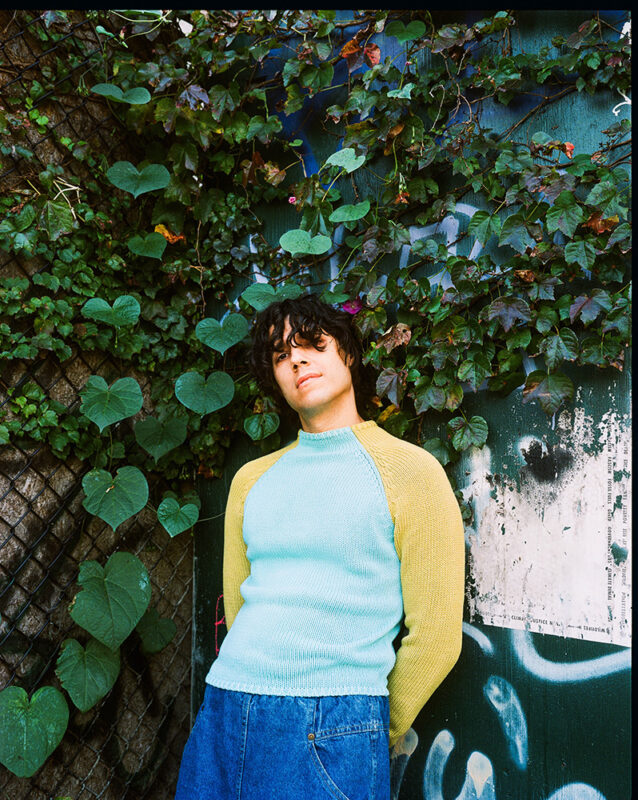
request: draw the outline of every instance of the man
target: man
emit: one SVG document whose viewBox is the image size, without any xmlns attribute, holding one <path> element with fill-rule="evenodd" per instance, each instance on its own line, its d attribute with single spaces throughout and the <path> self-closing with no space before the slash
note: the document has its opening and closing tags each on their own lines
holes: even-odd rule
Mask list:
<svg viewBox="0 0 638 800">
<path fill-rule="evenodd" d="M 257 316 L 250 363 L 261 388 L 297 413 L 301 427 L 294 442 L 241 466 L 232 480 L 226 509 L 224 541 L 224 604 L 228 632 L 206 678 L 206 697 L 184 752 L 176 800 L 258 800 L 389 800 L 389 751 L 405 734 L 419 711 L 455 663 L 460 652 L 464 579 L 464 533 L 459 508 L 442 467 L 428 451 L 391 435 L 358 411 L 355 388 L 361 386 L 361 346 L 350 316 L 309 295 L 274 303 Z M 393 644 L 404 614 L 407 631 L 395 655 Z"/>
</svg>

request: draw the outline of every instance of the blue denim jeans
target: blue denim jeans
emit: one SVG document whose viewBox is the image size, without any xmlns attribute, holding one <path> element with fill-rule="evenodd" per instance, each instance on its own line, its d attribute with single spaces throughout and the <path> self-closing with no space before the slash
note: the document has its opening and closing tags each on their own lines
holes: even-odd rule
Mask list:
<svg viewBox="0 0 638 800">
<path fill-rule="evenodd" d="M 387 696 L 350 695 L 311 697 L 263 695 L 223 689 L 206 684 L 204 700 L 183 753 L 175 800 L 390 800 L 389 726 L 389 701 Z"/>
</svg>

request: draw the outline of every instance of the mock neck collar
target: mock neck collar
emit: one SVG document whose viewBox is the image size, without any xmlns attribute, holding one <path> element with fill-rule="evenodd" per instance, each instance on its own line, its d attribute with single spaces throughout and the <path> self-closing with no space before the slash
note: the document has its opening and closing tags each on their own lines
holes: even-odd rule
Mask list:
<svg viewBox="0 0 638 800">
<path fill-rule="evenodd" d="M 375 420 L 366 420 L 349 426 L 340 427 L 316 433 L 312 433 L 299 429 L 297 437 L 298 446 L 312 447 L 318 449 L 325 449 L 349 443 L 355 438 L 358 431 L 369 429 L 377 426 Z"/>
</svg>

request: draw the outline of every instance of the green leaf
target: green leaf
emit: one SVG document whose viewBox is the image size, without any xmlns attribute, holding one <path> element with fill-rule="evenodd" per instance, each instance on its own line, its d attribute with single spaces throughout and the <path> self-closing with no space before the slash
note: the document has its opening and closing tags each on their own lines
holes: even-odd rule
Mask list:
<svg viewBox="0 0 638 800">
<path fill-rule="evenodd" d="M 156 608 L 150 607 L 137 625 L 136 630 L 140 636 L 142 643 L 141 650 L 145 653 L 150 654 L 159 652 L 171 642 L 177 631 L 175 623 L 171 618 L 161 618 Z"/>
<path fill-rule="evenodd" d="M 617 215 L 622 218 L 626 218 L 627 208 L 621 204 L 620 199 L 622 195 L 617 184 L 611 181 L 603 181 L 593 186 L 585 201 L 589 205 L 594 207 L 597 211 L 601 212 L 603 217 L 610 217 Z"/>
<path fill-rule="evenodd" d="M 235 385 L 231 376 L 223 371 L 215 371 L 205 380 L 201 374 L 193 371 L 189 371 L 179 376 L 175 384 L 175 394 L 177 398 L 183 405 L 199 414 L 204 415 L 219 410 L 230 403 L 235 393 Z"/>
<path fill-rule="evenodd" d="M 166 188 L 170 180 L 170 174 L 166 167 L 160 164 L 148 164 L 141 172 L 131 163 L 127 161 L 118 161 L 107 172 L 107 177 L 112 184 L 121 189 L 130 193 L 136 198 L 140 195 L 154 190 Z"/>
<path fill-rule="evenodd" d="M 143 237 L 138 234 L 134 236 L 127 241 L 127 247 L 134 254 L 160 260 L 167 246 L 167 240 L 160 233 L 152 232 L 147 234 Z"/>
<path fill-rule="evenodd" d="M 430 408 L 437 410 L 443 410 L 446 405 L 446 393 L 443 388 L 430 384 L 425 389 L 421 389 L 415 392 L 415 410 L 418 414 L 423 413 Z"/>
<path fill-rule="evenodd" d="M 534 248 L 535 241 L 528 231 L 525 225 L 525 218 L 520 214 L 514 214 L 506 219 L 502 226 L 499 238 L 499 245 L 503 245 L 507 244 L 520 253 L 524 253 L 527 248 Z"/>
<path fill-rule="evenodd" d="M 154 417 L 150 416 L 145 419 L 137 422 L 134 427 L 134 436 L 139 445 L 153 456 L 156 462 L 164 455 L 180 445 L 185 441 L 187 433 L 187 419 L 182 416 L 167 417 L 160 421 Z"/>
<path fill-rule="evenodd" d="M 411 94 L 413 87 L 414 89 L 415 84 L 410 82 L 406 84 L 400 89 L 395 89 L 387 91 L 387 97 L 393 98 L 404 99 L 411 99 Z"/>
<path fill-rule="evenodd" d="M 90 639 L 85 650 L 76 639 L 65 639 L 56 664 L 56 673 L 62 685 L 77 708 L 83 712 L 87 712 L 112 689 L 120 670 L 120 661 L 119 650 L 110 649 L 96 639 Z"/>
<path fill-rule="evenodd" d="M 398 370 L 394 368 L 386 368 L 378 375 L 376 383 L 376 394 L 380 397 L 387 396 L 394 405 L 399 406 L 405 389 L 405 382 L 406 374 L 405 370 Z"/>
<path fill-rule="evenodd" d="M 158 508 L 157 513 L 158 520 L 171 536 L 173 537 L 192 527 L 196 523 L 199 516 L 199 509 L 195 504 L 187 503 L 182 506 L 172 497 L 167 497 L 161 503 Z"/>
<path fill-rule="evenodd" d="M 112 650 L 116 650 L 133 630 L 147 609 L 151 596 L 151 587 L 149 575 L 143 563 L 133 554 L 125 552 L 115 552 L 109 558 L 104 568 L 96 561 L 85 561 L 80 564 L 78 581 L 83 588 L 76 596 L 69 609 L 72 620 L 89 632 L 93 637 Z"/>
<path fill-rule="evenodd" d="M 438 438 L 432 438 L 425 441 L 422 446 L 426 450 L 436 457 L 439 462 L 444 466 L 448 464 L 452 459 L 452 452 L 447 444 L 437 437 Z"/>
<path fill-rule="evenodd" d="M 550 306 L 542 306 L 539 310 L 535 323 L 536 330 L 543 334 L 548 332 L 552 327 L 558 323 L 558 315 L 554 309 Z"/>
<path fill-rule="evenodd" d="M 565 400 L 572 400 L 574 389 L 572 381 L 566 376 L 559 373 L 549 374 L 540 370 L 528 373 L 523 390 L 523 404 L 535 399 L 538 400 L 544 412 L 549 415 L 553 415 L 560 407 Z"/>
<path fill-rule="evenodd" d="M 579 224 L 583 221 L 584 217 L 583 209 L 576 203 L 573 193 L 564 190 L 557 198 L 553 207 L 548 211 L 546 216 L 548 233 L 552 233 L 558 230 L 562 231 L 567 237 L 571 238 L 574 234 Z"/>
<path fill-rule="evenodd" d="M 243 426 L 245 431 L 254 442 L 265 438 L 273 433 L 278 429 L 280 420 L 276 413 L 263 413 L 259 414 L 254 414 L 244 420 Z"/>
<path fill-rule="evenodd" d="M 238 313 L 230 313 L 220 322 L 213 318 L 207 318 L 200 321 L 195 328 L 195 334 L 197 339 L 209 347 L 223 354 L 231 347 L 241 341 L 250 334 L 248 320 L 242 315 Z"/>
<path fill-rule="evenodd" d="M 464 360 L 460 365 L 457 372 L 457 376 L 459 380 L 469 383 L 472 389 L 476 392 L 482 383 L 491 373 L 491 368 L 488 360 L 483 354 L 479 354 L 470 359 Z"/>
<path fill-rule="evenodd" d="M 524 322 L 530 321 L 531 317 L 531 312 L 529 306 L 522 298 L 502 297 L 496 299 L 486 307 L 485 314 L 488 320 L 498 319 L 506 333 L 510 330 L 517 320 Z"/>
<path fill-rule="evenodd" d="M 41 216 L 41 225 L 46 231 L 50 241 L 57 241 L 61 236 L 72 232 L 74 225 L 74 219 L 72 211 L 68 204 L 63 202 L 57 202 L 49 200 L 44 205 Z"/>
<path fill-rule="evenodd" d="M 467 420 L 463 417 L 456 417 L 448 422 L 447 427 L 452 439 L 452 444 L 455 450 L 461 451 L 471 446 L 482 447 L 487 440 L 488 434 L 488 426 L 486 420 L 480 416 L 472 416 L 470 420 Z"/>
<path fill-rule="evenodd" d="M 326 161 L 324 166 L 333 165 L 343 168 L 347 173 L 351 173 L 362 165 L 365 161 L 365 155 L 357 156 L 354 149 L 348 147 L 340 150 L 332 154 Z"/>
<path fill-rule="evenodd" d="M 468 227 L 468 234 L 475 236 L 481 244 L 485 244 L 493 234 L 499 235 L 501 231 L 501 219 L 496 215 L 491 215 L 484 211 L 478 210 L 473 214 Z"/>
<path fill-rule="evenodd" d="M 403 22 L 396 20 L 389 23 L 385 28 L 384 33 L 388 36 L 394 36 L 401 44 L 407 41 L 411 41 L 420 37 L 425 33 L 426 28 L 424 23 L 419 20 L 413 20 L 406 26 Z"/>
<path fill-rule="evenodd" d="M 546 337 L 541 342 L 539 348 L 540 352 L 544 353 L 547 367 L 551 370 L 555 369 L 562 361 L 567 360 L 573 361 L 578 355 L 579 347 L 578 339 L 575 333 L 569 328 L 562 328 L 559 332 Z"/>
<path fill-rule="evenodd" d="M 0 762 L 18 778 L 30 778 L 43 764 L 60 743 L 68 725 L 69 711 L 66 700 L 59 690 L 51 686 L 42 687 L 32 694 L 31 701 L 24 689 L 16 686 L 10 686 L 0 691 Z"/>
<path fill-rule="evenodd" d="M 121 295 L 114 300 L 112 308 L 107 301 L 101 298 L 91 298 L 82 306 L 81 313 L 86 317 L 100 321 L 118 328 L 137 323 L 140 313 L 140 307 L 139 303 L 135 297 L 128 295 Z"/>
<path fill-rule="evenodd" d="M 139 385 L 136 380 L 130 377 L 118 379 L 109 387 L 102 376 L 91 375 L 80 393 L 82 400 L 80 411 L 96 424 L 101 432 L 108 426 L 116 422 L 134 415 L 143 407 L 143 396 Z"/>
<path fill-rule="evenodd" d="M 107 98 L 115 102 L 119 102 L 138 105 L 147 103 L 151 100 L 151 96 L 147 89 L 140 87 L 130 89 L 124 92 L 117 85 L 106 83 L 100 83 L 92 86 L 91 91 Z"/>
<path fill-rule="evenodd" d="M 601 312 L 609 312 L 613 306 L 613 302 L 607 291 L 599 289 L 593 289 L 591 296 L 583 295 L 578 296 L 570 306 L 569 311 L 569 317 L 572 324 L 579 315 L 583 324 L 587 325 L 598 317 Z"/>
<path fill-rule="evenodd" d="M 276 288 L 267 283 L 257 282 L 252 284 L 242 293 L 241 297 L 253 307 L 258 312 L 263 310 L 269 306 L 272 302 L 289 298 L 293 299 L 303 294 L 304 290 L 299 284 L 291 283 L 285 284 Z"/>
<path fill-rule="evenodd" d="M 569 243 L 565 247 L 565 261 L 569 264 L 576 263 L 586 269 L 590 269 L 594 266 L 596 259 L 596 252 L 592 243 L 587 240 L 583 240 L 579 238 Z"/>
<path fill-rule="evenodd" d="M 82 505 L 88 512 L 97 516 L 111 526 L 115 532 L 119 525 L 137 513 L 144 508 L 148 500 L 149 493 L 147 481 L 143 474 L 136 466 L 125 466 L 118 469 L 115 478 L 107 471 L 99 469 L 92 469 L 82 478 L 82 485 L 86 495 Z"/>
<path fill-rule="evenodd" d="M 332 245 L 332 241 L 329 237 L 318 234 L 312 237 L 307 231 L 300 229 L 293 229 L 283 234 L 280 238 L 279 242 L 281 247 L 292 254 L 308 254 L 317 255 L 322 254 L 328 251 Z"/>
<path fill-rule="evenodd" d="M 344 205 L 334 210 L 329 216 L 329 220 L 334 223 L 339 223 L 349 221 L 355 221 L 364 217 L 368 212 L 370 208 L 370 200 L 365 200 L 359 203 Z"/>
</svg>

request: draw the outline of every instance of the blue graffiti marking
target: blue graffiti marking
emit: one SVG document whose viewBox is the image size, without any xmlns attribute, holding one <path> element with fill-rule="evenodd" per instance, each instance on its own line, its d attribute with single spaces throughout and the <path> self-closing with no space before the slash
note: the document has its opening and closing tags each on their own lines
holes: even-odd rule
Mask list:
<svg viewBox="0 0 638 800">
<path fill-rule="evenodd" d="M 456 800 L 496 800 L 493 770 L 490 760 L 483 754 L 477 751 L 473 751 L 468 759 L 467 764 L 465 780 L 461 791 Z"/>
<path fill-rule="evenodd" d="M 540 655 L 536 649 L 529 631 L 521 631 L 511 630 L 510 635 L 514 652 L 520 663 L 529 673 L 547 682 L 560 683 L 579 682 L 602 677 L 631 668 L 631 648 L 611 654 L 591 659 L 575 662 L 556 662 L 546 659 Z"/>
<path fill-rule="evenodd" d="M 463 622 L 462 625 L 463 634 L 473 639 L 479 646 L 483 654 L 490 656 L 494 654 L 494 648 L 489 638 L 481 631 L 468 623 Z"/>
<path fill-rule="evenodd" d="M 455 746 L 455 739 L 449 730 L 443 729 L 437 735 L 432 744 L 426 760 L 423 783 L 423 796 L 425 800 L 444 800 L 442 788 L 444 771 L 449 757 Z M 492 764 L 488 757 L 477 751 L 473 751 L 467 760 L 465 780 L 462 788 L 456 800 L 496 800 L 493 770 Z"/>
<path fill-rule="evenodd" d="M 547 800 L 607 800 L 600 792 L 589 785 L 584 783 L 571 783 L 560 788 L 553 793 Z"/>
<path fill-rule="evenodd" d="M 528 758 L 528 736 L 526 719 L 516 692 L 513 686 L 506 679 L 496 676 L 490 676 L 483 688 L 483 692 L 486 698 L 496 711 L 502 730 L 507 741 L 509 754 L 514 764 L 521 770 L 526 769 Z"/>
<path fill-rule="evenodd" d="M 447 761 L 456 744 L 453 735 L 447 729 L 443 729 L 438 733 L 433 742 L 428 753 L 424 773 L 423 786 L 424 798 L 427 800 L 444 800 L 442 789 L 443 775 Z"/>
</svg>

